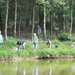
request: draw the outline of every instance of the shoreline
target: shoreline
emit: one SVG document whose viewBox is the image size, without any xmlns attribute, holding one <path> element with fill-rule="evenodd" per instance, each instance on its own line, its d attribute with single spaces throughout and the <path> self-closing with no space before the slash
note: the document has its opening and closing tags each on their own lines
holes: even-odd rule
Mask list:
<svg viewBox="0 0 75 75">
<path fill-rule="evenodd" d="M 8 58 L 0 58 L 0 62 L 3 62 L 1 61 L 5 62 L 8 61 L 6 62 L 11 61 L 25 61 L 29 60 L 34 61 L 43 60 L 47 59 L 45 60 L 54 60 L 63 59 L 70 60 L 74 60 L 75 58 L 75 56 L 56 56 L 44 57 L 46 58 L 42 57 L 44 58 L 37 56 L 33 57 L 28 57 L 24 58 L 26 57 L 22 58 L 20 57 Z"/>
</svg>

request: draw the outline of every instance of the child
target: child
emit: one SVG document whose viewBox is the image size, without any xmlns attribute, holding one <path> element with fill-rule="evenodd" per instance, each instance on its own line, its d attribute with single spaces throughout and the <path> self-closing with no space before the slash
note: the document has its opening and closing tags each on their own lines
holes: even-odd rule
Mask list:
<svg viewBox="0 0 75 75">
<path fill-rule="evenodd" d="M 48 48 L 51 48 L 51 41 L 49 40 L 47 41 L 46 42 L 47 47 L 48 45 Z"/>
<path fill-rule="evenodd" d="M 33 35 L 33 45 L 32 43 L 33 50 L 37 50 L 38 48 L 38 38 L 35 32 Z"/>
</svg>

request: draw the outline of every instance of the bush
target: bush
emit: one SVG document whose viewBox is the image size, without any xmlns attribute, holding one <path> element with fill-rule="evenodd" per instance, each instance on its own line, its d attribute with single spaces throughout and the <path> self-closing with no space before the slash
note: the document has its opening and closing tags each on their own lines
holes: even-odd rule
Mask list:
<svg viewBox="0 0 75 75">
<path fill-rule="evenodd" d="M 71 41 L 72 40 L 74 43 L 75 41 L 75 37 L 72 37 Z"/>
<path fill-rule="evenodd" d="M 71 37 L 69 33 L 67 33 L 63 32 L 63 33 L 58 34 L 57 38 L 61 41 L 70 41 L 71 39 Z"/>
<path fill-rule="evenodd" d="M 58 40 L 56 39 L 52 41 L 52 44 L 57 45 L 59 45 L 61 42 Z"/>
<path fill-rule="evenodd" d="M 40 50 L 42 51 L 38 51 L 40 52 L 38 53 L 40 58 L 45 58 L 49 57 L 49 52 L 46 50 Z"/>
<path fill-rule="evenodd" d="M 71 47 L 72 41 L 67 41 L 61 42 L 58 40 L 57 39 L 53 40 L 52 41 L 52 48 L 48 48 L 44 42 L 43 43 L 39 43 L 39 46 L 37 51 L 33 51 L 32 48 L 32 43 L 30 42 L 26 43 L 25 49 L 23 50 L 21 50 L 17 51 L 12 49 L 12 46 L 15 46 L 16 48 L 16 42 L 17 40 L 13 38 L 9 38 L 8 40 L 4 41 L 1 49 L 0 50 L 0 58 L 8 58 L 21 57 L 25 58 L 26 57 L 33 57 L 38 56 L 42 58 L 47 58 L 51 56 L 75 56 L 75 49 L 74 51 Z M 58 48 L 54 48 L 55 45 L 58 45 Z"/>
<path fill-rule="evenodd" d="M 15 40 L 17 39 L 15 39 L 11 37 L 12 38 L 10 38 L 3 42 L 3 43 L 6 47 L 10 47 L 15 46 L 17 41 Z"/>
</svg>

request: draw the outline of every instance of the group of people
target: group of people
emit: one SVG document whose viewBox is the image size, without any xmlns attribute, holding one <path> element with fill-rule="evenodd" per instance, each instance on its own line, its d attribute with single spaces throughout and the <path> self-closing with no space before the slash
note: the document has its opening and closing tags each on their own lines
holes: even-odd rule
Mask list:
<svg viewBox="0 0 75 75">
<path fill-rule="evenodd" d="M 33 37 L 32 48 L 34 51 L 38 50 L 38 38 L 35 32 L 33 35 Z M 24 49 L 25 47 L 26 41 L 24 40 L 18 40 L 17 43 L 17 50 Z M 2 46 L 3 41 L 3 37 L 0 30 L 0 49 Z M 47 47 L 50 48 L 51 48 L 51 42 L 52 41 L 48 40 L 46 42 Z M 72 49 L 75 49 L 75 41 L 72 45 Z M 57 44 L 56 46 L 52 47 L 54 48 L 58 48 Z M 39 27 L 38 26 L 38 28 L 39 28 Z"/>
<path fill-rule="evenodd" d="M 33 50 L 38 50 L 38 38 L 35 32 L 33 35 L 33 41 L 32 46 Z M 24 40 L 21 40 L 17 41 L 17 48 L 18 50 L 26 48 L 25 47 L 26 41 Z"/>
<path fill-rule="evenodd" d="M 33 50 L 37 50 L 38 48 L 38 36 L 37 38 L 36 33 L 34 33 L 33 36 L 33 45 L 32 46 Z M 25 47 L 26 41 L 24 40 L 18 40 L 17 43 L 17 50 L 24 49 Z M 2 46 L 3 41 L 3 37 L 0 30 L 0 49 Z"/>
<path fill-rule="evenodd" d="M 33 37 L 32 48 L 34 51 L 38 50 L 38 38 L 35 32 L 33 35 Z M 26 41 L 24 40 L 20 40 L 17 42 L 18 48 L 17 46 L 18 50 L 26 48 L 25 47 Z M 51 42 L 52 41 L 48 40 L 47 39 L 46 44 L 48 47 L 49 48 L 51 48 Z"/>
</svg>

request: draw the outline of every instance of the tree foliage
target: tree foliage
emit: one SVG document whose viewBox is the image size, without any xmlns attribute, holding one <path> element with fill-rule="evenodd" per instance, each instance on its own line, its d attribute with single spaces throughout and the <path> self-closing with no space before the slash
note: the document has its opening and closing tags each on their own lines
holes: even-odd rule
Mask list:
<svg viewBox="0 0 75 75">
<path fill-rule="evenodd" d="M 55 34 L 56 35 L 60 33 L 60 31 L 62 32 L 66 32 L 70 34 L 74 33 L 74 29 L 75 29 L 74 25 L 75 15 L 74 16 L 75 10 L 74 12 L 75 5 L 74 7 L 75 1 L 73 0 L 17 0 L 17 10 L 16 14 L 17 12 L 16 28 L 16 35 L 18 32 L 18 34 L 22 32 L 25 33 L 27 33 L 21 36 L 24 37 L 22 36 L 30 37 L 30 35 L 28 35 L 29 32 L 31 35 L 32 30 L 37 33 L 37 25 L 39 24 L 41 27 L 43 32 L 45 31 L 44 28 L 44 3 L 45 5 L 45 9 L 46 9 L 45 11 L 46 15 L 45 13 L 46 17 L 45 16 L 46 20 L 46 31 L 50 32 L 50 34 L 51 36 Z M 9 4 L 8 9 L 9 7 L 8 14 L 8 20 L 7 25 L 8 37 L 10 33 L 12 33 L 12 37 L 14 32 L 13 26 L 14 28 L 15 16 L 15 0 L 9 0 Z M 2 31 L 4 31 L 5 25 L 4 25 L 6 13 L 5 14 L 6 8 L 5 9 L 6 1 L 7 0 L 0 0 L 0 6 L 1 4 L 0 13 L 0 27 Z M 11 32 L 10 30 L 11 27 Z M 33 9 L 34 7 L 34 11 Z"/>
</svg>

